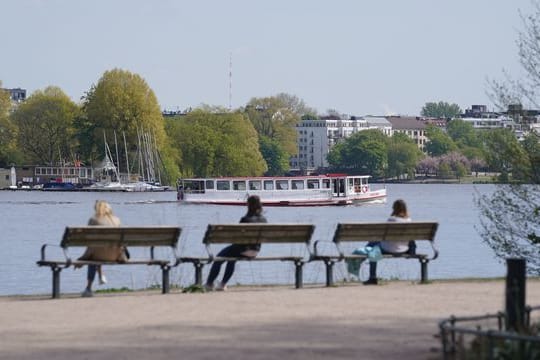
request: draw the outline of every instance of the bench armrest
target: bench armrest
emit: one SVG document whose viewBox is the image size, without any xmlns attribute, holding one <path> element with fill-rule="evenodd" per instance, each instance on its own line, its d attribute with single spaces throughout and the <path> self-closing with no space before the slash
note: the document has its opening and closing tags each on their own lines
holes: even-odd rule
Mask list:
<svg viewBox="0 0 540 360">
<path fill-rule="evenodd" d="M 336 255 L 341 254 L 341 253 L 335 242 L 331 241 L 322 240 L 318 240 L 314 242 L 313 251 L 313 256 L 315 257 L 327 255 L 335 256 Z M 322 254 L 320 250 L 321 244 L 324 248 L 328 249 L 329 245 L 331 249 L 335 251 L 333 254 Z"/>
<path fill-rule="evenodd" d="M 65 267 L 69 267 L 72 261 L 67 252 L 67 249 L 55 244 L 49 244 L 45 243 L 47 244 L 43 244 L 40 251 L 41 257 L 40 261 L 44 262 L 48 261 L 46 257 L 46 251 L 47 247 L 53 247 L 62 249 L 62 253 L 64 257 L 63 261 L 67 262 Z"/>
<path fill-rule="evenodd" d="M 429 259 L 430 261 L 433 260 L 437 259 L 439 254 L 439 252 L 437 248 L 435 247 L 434 242 L 435 241 L 430 241 L 430 244 L 432 248 L 433 252 L 433 256 L 430 258 Z"/>
</svg>

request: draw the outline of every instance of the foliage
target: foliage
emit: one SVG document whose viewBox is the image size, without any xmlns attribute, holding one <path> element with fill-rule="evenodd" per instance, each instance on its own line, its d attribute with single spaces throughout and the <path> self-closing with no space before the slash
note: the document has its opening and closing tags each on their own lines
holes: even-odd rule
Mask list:
<svg viewBox="0 0 540 360">
<path fill-rule="evenodd" d="M 527 173 L 530 168 L 530 163 L 527 155 L 524 149 L 519 143 L 512 130 L 500 128 L 490 131 L 485 138 L 487 154 L 486 159 L 488 165 L 492 171 L 500 172 L 499 182 L 508 182 L 511 174 L 513 180 L 527 180 Z"/>
<path fill-rule="evenodd" d="M 168 166 L 165 170 L 170 182 L 175 179 L 179 172 L 178 168 L 179 154 L 172 149 L 165 132 L 165 125 L 160 108 L 154 93 L 143 78 L 138 75 L 118 68 L 105 72 L 96 85 L 91 88 L 84 98 L 83 110 L 85 115 L 79 119 L 78 123 L 81 142 L 81 152 L 86 155 L 92 163 L 105 157 L 103 153 L 104 133 L 107 140 L 112 142 L 115 137 L 122 139 L 124 135 L 130 158 L 136 158 L 138 151 L 142 151 L 139 146 L 142 136 L 147 135 L 154 143 L 162 159 L 162 163 Z M 121 170 L 128 162 L 125 158 L 126 154 L 122 151 L 116 161 Z"/>
<path fill-rule="evenodd" d="M 261 175 L 267 170 L 265 162 L 260 153 L 257 133 L 247 118 L 241 113 L 225 113 L 219 114 L 206 112 L 202 110 L 195 110 L 186 115 L 172 119 L 168 122 L 168 130 L 174 147 L 182 149 L 182 176 L 188 177 L 195 176 L 200 177 L 223 176 L 250 176 Z"/>
<path fill-rule="evenodd" d="M 417 163 L 422 156 L 421 152 L 413 141 L 409 137 L 402 133 L 395 133 L 388 141 L 388 165 L 386 177 L 400 177 L 406 174 L 410 179 L 414 179 L 414 171 Z"/>
<path fill-rule="evenodd" d="M 458 116 L 463 112 L 458 105 L 454 103 L 454 105 L 446 102 L 440 101 L 438 103 L 434 102 L 427 102 L 423 107 L 421 111 L 421 115 L 427 117 L 442 118 L 446 118 L 450 119 Z"/>
<path fill-rule="evenodd" d="M 480 225 L 478 230 L 484 242 L 488 244 L 494 251 L 497 257 L 502 260 L 508 257 L 524 258 L 527 262 L 527 269 L 530 274 L 540 275 L 540 187 L 536 185 L 525 185 L 499 184 L 492 195 L 483 195 L 477 194 L 475 201 L 480 211 Z"/>
<path fill-rule="evenodd" d="M 448 134 L 444 133 L 440 128 L 433 126 L 428 126 L 426 130 L 426 135 L 429 140 L 426 145 L 426 149 L 427 153 L 431 156 L 440 156 L 457 149 L 455 144 Z"/>
<path fill-rule="evenodd" d="M 260 151 L 263 157 L 266 161 L 268 168 L 266 175 L 270 176 L 283 175 L 288 171 L 289 167 L 289 158 L 283 150 L 276 141 L 268 138 L 262 135 L 259 141 Z"/>
<path fill-rule="evenodd" d="M 0 90 L 0 163 L 0 167 L 6 167 L 14 163 L 18 160 L 17 147 L 16 141 L 17 137 L 17 128 L 10 119 L 9 114 L 11 105 L 9 92 Z M 0 89 L 2 85 L 0 81 Z"/>
<path fill-rule="evenodd" d="M 51 165 L 74 158 L 75 144 L 73 137 L 75 132 L 74 125 L 74 120 L 79 111 L 79 107 L 59 88 L 50 86 L 42 91 L 36 91 L 23 103 L 19 105 L 11 117 L 18 130 L 18 144 L 20 149 L 24 154 L 27 162 Z"/>
<path fill-rule="evenodd" d="M 369 174 L 375 177 L 382 177 L 388 162 L 388 154 L 387 139 L 385 135 L 378 130 L 364 130 L 354 134 L 332 148 L 327 157 L 328 162 L 333 168 L 355 174 Z"/>
</svg>

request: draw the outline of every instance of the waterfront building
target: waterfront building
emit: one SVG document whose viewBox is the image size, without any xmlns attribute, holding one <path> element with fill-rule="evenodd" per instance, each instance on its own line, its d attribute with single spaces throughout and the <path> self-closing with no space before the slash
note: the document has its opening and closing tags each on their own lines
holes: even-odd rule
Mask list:
<svg viewBox="0 0 540 360">
<path fill-rule="evenodd" d="M 403 116 L 389 116 L 385 118 L 391 123 L 393 132 L 398 132 L 403 133 L 413 140 L 420 150 L 425 151 L 425 146 L 428 140 L 426 136 L 426 130 L 427 126 L 426 122 L 419 117 Z"/>
</svg>

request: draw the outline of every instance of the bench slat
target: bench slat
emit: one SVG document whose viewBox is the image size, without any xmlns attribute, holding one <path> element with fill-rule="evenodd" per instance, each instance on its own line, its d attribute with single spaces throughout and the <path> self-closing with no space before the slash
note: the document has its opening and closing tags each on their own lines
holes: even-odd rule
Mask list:
<svg viewBox="0 0 540 360">
<path fill-rule="evenodd" d="M 308 224 L 214 224 L 209 224 L 203 242 L 204 244 L 240 244 L 245 245 L 249 244 L 270 243 L 309 243 L 312 234 L 314 230 L 314 225 Z"/>
<path fill-rule="evenodd" d="M 410 222 L 406 223 L 390 222 L 384 223 L 339 223 L 334 236 L 334 242 L 361 241 L 400 241 L 423 240 L 433 241 L 439 224 L 435 222 Z"/>
<path fill-rule="evenodd" d="M 61 244 L 61 247 L 65 248 L 75 246 L 126 246 L 130 247 L 149 246 L 167 246 L 176 247 L 181 232 L 181 228 L 168 226 L 126 227 L 92 226 L 83 226 L 79 227 L 66 227 Z"/>
</svg>

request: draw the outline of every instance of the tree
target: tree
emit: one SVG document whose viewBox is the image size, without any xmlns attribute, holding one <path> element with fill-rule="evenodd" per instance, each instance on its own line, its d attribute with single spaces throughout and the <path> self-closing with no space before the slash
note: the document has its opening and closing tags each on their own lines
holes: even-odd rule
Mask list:
<svg viewBox="0 0 540 360">
<path fill-rule="evenodd" d="M 210 113 L 197 109 L 186 115 L 168 120 L 168 131 L 175 147 L 182 149 L 182 176 L 187 177 L 244 176 L 255 176 L 262 175 L 267 169 L 266 165 L 259 150 L 258 136 L 250 121 L 241 113 Z"/>
<path fill-rule="evenodd" d="M 263 136 L 259 141 L 260 151 L 263 157 L 266 161 L 268 168 L 266 175 L 273 176 L 277 175 L 281 175 L 285 173 L 289 167 L 289 158 L 283 150 L 276 141 Z"/>
<path fill-rule="evenodd" d="M 434 102 L 427 102 L 424 106 L 421 111 L 421 115 L 427 117 L 442 118 L 451 119 L 459 116 L 463 112 L 457 104 L 450 104 L 446 102 L 440 101 L 438 103 Z"/>
<path fill-rule="evenodd" d="M 508 257 L 524 258 L 527 262 L 527 272 L 540 276 L 540 193 L 537 186 L 531 185 L 498 185 L 496 190 L 493 194 L 485 195 L 477 194 L 475 198 L 476 203 L 480 210 L 480 226 L 477 228 L 484 242 L 488 244 L 494 251 L 497 257 L 504 259 Z"/>
<path fill-rule="evenodd" d="M 259 135 L 259 140 L 266 139 L 271 141 L 275 150 L 283 154 L 287 158 L 297 153 L 297 138 L 296 125 L 300 120 L 302 115 L 309 113 L 315 113 L 315 110 L 307 107 L 302 100 L 292 95 L 282 93 L 273 97 L 259 98 L 254 98 L 249 101 L 245 108 L 245 112 Z M 265 157 L 266 163 L 275 163 L 275 159 Z M 274 154 L 274 152 L 263 151 L 263 156 Z M 286 166 L 283 171 L 288 170 L 288 162 Z M 264 145 L 260 144 L 262 149 Z"/>
<path fill-rule="evenodd" d="M 128 163 L 135 165 L 135 161 L 126 161 L 126 156 L 134 160 L 140 150 L 141 137 L 145 136 L 153 142 L 160 157 L 166 176 L 165 181 L 172 183 L 179 174 L 178 164 L 179 160 L 179 153 L 171 148 L 168 137 L 165 132 L 165 123 L 156 96 L 142 77 L 121 69 L 115 69 L 105 72 L 96 85 L 92 86 L 84 98 L 83 106 L 84 114 L 78 121 L 81 144 L 81 152 L 87 155 L 90 163 L 104 158 L 104 133 L 112 148 L 115 137 L 122 140 L 118 146 L 124 149 L 123 138 L 125 134 L 128 154 L 121 150 L 116 163 L 119 168 L 125 170 Z M 132 174 L 135 169 L 130 169 Z"/>
<path fill-rule="evenodd" d="M 79 107 L 59 88 L 51 86 L 41 91 L 36 91 L 24 102 L 20 104 L 12 115 L 13 122 L 18 127 L 18 144 L 28 162 L 50 165 L 73 159 L 76 146 L 74 120 L 79 111 Z"/>
<path fill-rule="evenodd" d="M 348 138 L 342 143 L 338 144 L 331 149 L 327 158 L 330 165 L 336 169 L 345 171 L 354 174 L 369 174 L 375 177 L 382 177 L 387 166 L 388 162 L 387 137 L 381 131 L 377 130 L 364 130 L 354 134 Z"/>
<path fill-rule="evenodd" d="M 532 274 L 540 275 L 540 188 L 536 185 L 521 184 L 517 185 L 498 184 L 493 194 L 476 195 L 476 205 L 480 210 L 480 225 L 478 230 L 484 242 L 488 244 L 500 259 L 511 257 L 524 258 L 527 262 L 527 271 Z M 540 88 L 540 41 L 540 2 L 536 0 L 533 2 L 533 13 L 529 15 L 521 15 L 524 28 L 519 34 L 518 45 L 520 62 L 525 74 L 523 79 L 514 80 L 507 74 L 502 82 L 490 81 L 490 96 L 496 105 L 505 108 L 510 104 L 522 104 L 526 101 L 537 108 L 539 99 L 538 92 Z M 512 168 L 505 171 L 514 171 L 514 162 L 522 159 L 511 159 L 510 156 L 524 156 L 529 163 L 529 170 L 531 161 L 535 157 L 527 157 L 525 153 L 536 153 L 534 141 L 530 140 L 520 150 L 507 133 L 501 133 L 494 136 L 508 138 L 504 148 L 492 146 L 490 150 L 503 153 L 504 163 L 508 163 Z M 535 175 L 528 178 L 537 182 Z"/>
<path fill-rule="evenodd" d="M 487 133 L 486 140 L 486 160 L 488 165 L 492 171 L 500 172 L 499 179 L 500 182 L 508 182 L 511 174 L 513 180 L 526 180 L 528 172 L 530 168 L 530 163 L 527 155 L 524 149 L 519 143 L 512 130 L 500 128 L 492 130 Z"/>
<path fill-rule="evenodd" d="M 9 113 L 11 105 L 9 92 L 1 90 L 2 83 L 0 81 L 0 167 L 6 167 L 11 165 L 17 161 L 18 157 L 16 144 L 17 132 L 17 128 L 10 119 Z"/>
<path fill-rule="evenodd" d="M 388 141 L 388 167 L 386 175 L 388 177 L 400 177 L 406 174 L 410 179 L 414 179 L 414 172 L 416 165 L 422 154 L 414 142 L 406 134 L 400 133 L 395 133 Z"/>
<path fill-rule="evenodd" d="M 452 151 L 453 151 L 457 148 L 455 144 L 451 138 L 444 132 L 440 128 L 433 126 L 428 126 L 426 130 L 426 136 L 429 140 L 426 144 L 426 149 L 427 153 L 431 156 L 440 156 Z"/>
</svg>

